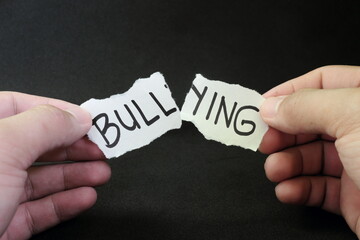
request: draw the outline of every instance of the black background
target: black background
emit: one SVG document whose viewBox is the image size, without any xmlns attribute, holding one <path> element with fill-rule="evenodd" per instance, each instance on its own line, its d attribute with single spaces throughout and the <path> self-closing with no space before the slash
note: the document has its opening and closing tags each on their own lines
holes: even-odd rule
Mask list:
<svg viewBox="0 0 360 240">
<path fill-rule="evenodd" d="M 177 103 L 180 107 L 197 72 L 209 78 L 238 84 L 255 89 L 261 93 L 280 83 L 323 65 L 334 64 L 360 65 L 360 44 L 358 34 L 360 30 L 360 8 L 356 1 L 294 1 L 240 0 L 236 1 L 162 0 L 119 0 L 0 0 L 0 89 L 18 91 L 66 100 L 79 104 L 92 97 L 101 98 L 126 91 L 137 78 L 150 76 L 153 72 L 162 71 Z M 108 184 L 98 188 L 98 201 L 95 207 L 78 217 L 38 235 L 33 239 L 245 239 L 356 239 L 342 218 L 315 208 L 283 205 L 276 200 L 273 189 L 275 185 L 267 180 L 263 171 L 264 155 L 237 147 L 228 147 L 213 141 L 206 141 L 191 123 L 185 123 L 181 129 L 172 131 L 145 147 L 109 161 L 113 172 L 112 178 Z"/>
</svg>

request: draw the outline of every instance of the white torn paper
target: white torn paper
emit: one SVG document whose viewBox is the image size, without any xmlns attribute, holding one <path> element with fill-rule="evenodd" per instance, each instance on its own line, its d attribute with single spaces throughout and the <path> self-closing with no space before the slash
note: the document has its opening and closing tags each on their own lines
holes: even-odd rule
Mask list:
<svg viewBox="0 0 360 240">
<path fill-rule="evenodd" d="M 107 158 L 117 157 L 129 151 L 145 146 L 171 129 L 177 129 L 181 127 L 181 121 L 180 112 L 161 73 L 158 72 L 153 74 L 148 78 L 137 80 L 129 90 L 122 94 L 117 94 L 105 99 L 91 99 L 80 105 L 90 113 L 93 119 L 93 125 L 88 133 L 89 139 L 97 144 Z"/>
<path fill-rule="evenodd" d="M 230 84 L 219 81 L 208 80 L 198 73 L 195 79 L 182 107 L 181 116 L 182 120 L 193 122 L 200 132 L 204 135 L 206 139 L 215 140 L 227 145 L 233 145 L 256 151 L 260 145 L 262 138 L 269 127 L 264 123 L 259 113 L 259 108 L 265 99 L 260 94 L 253 90 L 234 84 Z"/>
</svg>

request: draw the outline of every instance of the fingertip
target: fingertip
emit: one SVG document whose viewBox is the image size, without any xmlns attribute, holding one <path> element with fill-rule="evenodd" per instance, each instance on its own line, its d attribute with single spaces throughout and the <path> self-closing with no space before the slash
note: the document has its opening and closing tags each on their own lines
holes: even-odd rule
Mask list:
<svg viewBox="0 0 360 240">
<path fill-rule="evenodd" d="M 278 200 L 283 203 L 291 203 L 296 202 L 294 198 L 294 190 L 288 182 L 280 182 L 275 188 L 275 193 Z"/>
<path fill-rule="evenodd" d="M 94 186 L 98 186 L 104 184 L 110 180 L 111 174 L 111 169 L 109 165 L 106 162 L 102 161 L 95 161 L 97 162 L 93 162 L 92 165 L 93 174 L 91 174 L 89 181 L 89 185 Z"/>
<path fill-rule="evenodd" d="M 65 150 L 67 154 L 67 160 L 81 161 L 85 160 L 89 161 L 98 160 L 105 160 L 106 158 L 103 153 L 95 143 L 89 140 L 87 136 L 84 136 L 84 137 L 78 140 Z M 63 160 L 65 159 L 61 159 L 61 161 Z"/>
<path fill-rule="evenodd" d="M 85 130 L 86 128 L 86 132 L 91 128 L 92 124 L 92 118 L 89 112 L 77 105 L 72 105 L 68 108 L 64 110 L 69 113 L 76 119 L 78 123 L 84 127 Z"/>
<path fill-rule="evenodd" d="M 259 146 L 258 149 L 261 153 L 268 154 L 270 153 L 267 150 L 267 140 L 266 142 L 267 137 L 268 133 L 269 135 L 270 127 L 269 130 L 265 133 Z"/>
<path fill-rule="evenodd" d="M 269 155 L 265 162 L 264 167 L 265 173 L 268 179 L 273 182 L 278 182 L 282 179 L 279 178 L 278 169 L 278 159 L 275 154 L 271 154 L 273 155 Z"/>
<path fill-rule="evenodd" d="M 278 86 L 276 87 L 275 87 L 269 90 L 263 94 L 262 95 L 264 98 L 275 97 L 279 95 L 278 88 L 280 87 Z"/>
<path fill-rule="evenodd" d="M 270 127 L 269 127 L 268 131 L 265 133 L 260 144 L 259 148 L 258 148 L 260 152 L 265 153 L 263 154 L 268 154 L 272 153 L 273 146 L 273 142 L 272 140 L 275 133 L 276 135 L 276 130 Z"/>
<path fill-rule="evenodd" d="M 280 183 L 275 187 L 275 194 L 278 200 L 283 203 L 287 203 L 287 198 L 289 191 L 289 189 L 287 185 L 288 184 Z"/>
<path fill-rule="evenodd" d="M 302 173 L 303 169 L 302 161 L 295 161 L 294 157 L 294 153 L 290 151 L 284 151 L 276 153 L 270 155 L 266 160 L 265 165 L 265 171 L 267 176 L 270 181 L 274 182 L 278 182 L 298 176 Z"/>
<path fill-rule="evenodd" d="M 305 204 L 306 201 L 310 192 L 310 191 L 309 187 L 311 186 L 304 181 L 296 181 L 296 179 L 294 180 L 290 180 L 279 183 L 275 188 L 275 192 L 277 197 L 280 202 L 288 204 L 297 204 L 295 205 Z"/>
<path fill-rule="evenodd" d="M 53 195 L 53 201 L 58 211 L 60 221 L 64 221 L 72 218 L 87 210 L 92 207 L 96 203 L 97 199 L 97 194 L 96 190 L 92 187 L 82 187 L 70 190 Z"/>
<path fill-rule="evenodd" d="M 91 157 L 92 155 L 92 159 L 102 160 L 106 160 L 107 159 L 104 154 L 100 149 L 97 144 L 96 144 L 88 139 L 89 138 L 85 137 L 85 142 L 87 149 L 88 152 Z"/>
<path fill-rule="evenodd" d="M 271 124 L 276 117 L 278 110 L 279 106 L 285 97 L 286 96 L 279 96 L 277 97 L 272 97 L 266 98 L 264 102 L 261 106 L 260 108 L 260 112 L 261 116 L 266 123 Z"/>
<path fill-rule="evenodd" d="M 112 173 L 112 172 L 111 168 L 109 164 L 103 161 L 101 162 L 103 166 L 102 175 L 103 176 L 104 176 L 102 183 L 103 184 L 109 181 L 111 177 Z"/>
<path fill-rule="evenodd" d="M 82 187 L 77 189 L 78 190 L 77 195 L 77 202 L 79 210 L 80 211 L 84 211 L 90 208 L 96 203 L 97 199 L 97 194 L 96 190 L 92 187 Z"/>
<path fill-rule="evenodd" d="M 265 134 L 259 147 L 259 151 L 265 154 L 270 154 L 280 150 L 291 145 L 293 143 L 294 137 L 293 135 L 290 135 L 279 131 L 271 127 L 270 126 L 268 130 Z"/>
</svg>

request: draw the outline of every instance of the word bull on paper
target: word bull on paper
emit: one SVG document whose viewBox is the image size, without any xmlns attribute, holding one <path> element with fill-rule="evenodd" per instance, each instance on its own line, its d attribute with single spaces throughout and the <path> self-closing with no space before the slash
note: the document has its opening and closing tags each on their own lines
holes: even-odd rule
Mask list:
<svg viewBox="0 0 360 240">
<path fill-rule="evenodd" d="M 253 90 L 242 87 L 239 85 L 229 84 L 218 81 L 212 81 L 205 78 L 198 73 L 189 92 L 187 95 L 181 111 L 181 116 L 183 120 L 193 122 L 202 134 L 208 139 L 219 141 L 227 145 L 236 145 L 256 151 L 268 127 L 261 118 L 259 112 L 259 108 L 264 100 L 262 96 Z"/>
<path fill-rule="evenodd" d="M 121 127 L 129 131 L 133 131 L 137 129 L 141 129 L 141 125 L 128 105 L 124 104 L 123 106 L 126 110 L 131 119 L 132 125 L 128 125 L 123 121 L 123 117 L 121 117 L 118 110 L 113 110 L 114 115 L 115 115 L 118 122 L 109 122 L 109 113 L 101 113 L 96 116 L 93 120 L 93 124 L 102 136 L 106 143 L 106 147 L 111 148 L 115 147 L 118 143 L 120 139 L 121 133 Z M 160 115 L 156 115 L 150 118 L 146 117 L 142 109 L 135 100 L 131 100 L 132 105 L 136 108 L 137 112 L 140 116 L 146 126 L 150 126 L 159 120 L 160 120 Z M 166 118 L 177 111 L 176 106 L 166 111 L 152 91 L 149 94 L 156 105 Z M 107 132 L 113 127 L 116 133 L 115 138 L 111 143 L 107 136 Z M 102 128 L 98 122 L 103 119 L 104 121 Z M 150 102 L 147 104 L 151 104 L 151 100 Z"/>
<path fill-rule="evenodd" d="M 181 124 L 180 112 L 163 77 L 160 73 L 154 73 L 147 79 L 139 79 L 134 84 L 126 93 L 112 96 L 109 98 L 101 100 L 91 99 L 80 106 L 89 111 L 93 118 L 93 126 L 88 133 L 89 139 L 96 143 L 103 152 L 107 158 L 117 157 L 131 150 L 136 149 L 148 144 L 155 139 L 170 130 L 180 128 Z"/>
</svg>

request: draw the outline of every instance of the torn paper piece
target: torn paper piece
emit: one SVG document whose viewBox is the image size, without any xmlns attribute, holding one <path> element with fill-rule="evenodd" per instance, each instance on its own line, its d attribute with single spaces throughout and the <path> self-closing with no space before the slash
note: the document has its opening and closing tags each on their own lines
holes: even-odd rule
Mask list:
<svg viewBox="0 0 360 240">
<path fill-rule="evenodd" d="M 263 136 L 269 127 L 264 123 L 259 113 L 259 108 L 265 99 L 260 94 L 253 90 L 234 84 L 230 84 L 219 81 L 208 80 L 198 73 L 195 79 L 182 107 L 181 116 L 183 120 L 193 122 L 200 132 L 204 135 L 206 139 L 215 140 L 227 145 L 233 145 L 256 151 L 260 144 Z"/>
<path fill-rule="evenodd" d="M 122 94 L 113 95 L 109 98 L 100 100 L 95 99 L 91 99 L 80 105 L 90 113 L 93 119 L 93 125 L 88 133 L 89 139 L 98 145 L 107 158 L 117 157 L 131 150 L 136 149 L 148 144 L 168 131 L 172 129 L 177 129 L 181 127 L 181 121 L 180 112 L 175 102 L 171 96 L 171 93 L 161 73 L 154 73 L 149 78 L 137 80 L 129 90 Z"/>
</svg>

